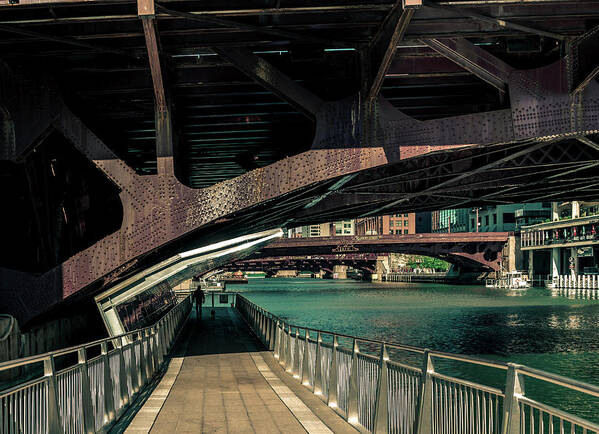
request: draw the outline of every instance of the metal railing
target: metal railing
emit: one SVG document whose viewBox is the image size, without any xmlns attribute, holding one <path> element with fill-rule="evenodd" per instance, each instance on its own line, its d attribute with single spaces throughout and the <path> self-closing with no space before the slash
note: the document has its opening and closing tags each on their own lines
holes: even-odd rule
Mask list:
<svg viewBox="0 0 599 434">
<path fill-rule="evenodd" d="M 599 289 L 599 275 L 561 275 L 557 276 L 548 276 L 547 281 L 550 284 L 551 288 L 562 289 L 591 289 L 595 290 Z"/>
<path fill-rule="evenodd" d="M 599 397 L 599 387 L 520 365 L 361 338 L 292 325 L 238 294 L 236 306 L 254 332 L 284 368 L 360 431 L 377 433 L 418 434 L 530 434 L 599 433 L 599 425 L 532 399 L 524 393 L 524 382 L 526 377 L 559 386 L 591 396 Z M 444 360 L 465 363 L 475 369 L 483 367 L 499 370 L 504 379 L 504 387 L 500 389 L 442 374 L 435 367 L 433 362 L 442 365 Z M 406 356 L 401 360 L 391 360 L 389 354 Z M 374 348 L 378 349 L 378 355 L 371 354 Z"/>
<path fill-rule="evenodd" d="M 43 364 L 43 374 L 0 392 L 0 433 L 67 433 L 71 434 L 105 432 L 123 413 L 139 391 L 150 381 L 163 362 L 165 354 L 169 351 L 191 310 L 191 297 L 188 296 L 152 326 L 136 330 L 125 334 L 88 343 L 83 345 L 0 363 L 0 372 L 29 365 L 32 369 Z M 57 371 L 56 364 L 67 366 Z"/>
</svg>

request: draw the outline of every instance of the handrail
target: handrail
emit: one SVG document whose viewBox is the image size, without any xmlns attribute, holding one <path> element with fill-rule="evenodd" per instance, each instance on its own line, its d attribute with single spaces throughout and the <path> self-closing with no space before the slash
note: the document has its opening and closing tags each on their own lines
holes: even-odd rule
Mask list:
<svg viewBox="0 0 599 434">
<path fill-rule="evenodd" d="M 137 335 L 145 331 L 150 330 L 167 316 L 170 311 L 168 311 L 159 319 L 153 325 L 138 329 L 118 335 L 100 339 L 86 343 L 48 352 L 2 362 L 0 362 L 0 371 L 8 369 L 11 369 L 29 364 L 42 362 L 52 356 L 54 357 L 58 357 L 75 352 L 82 348 L 88 349 L 88 348 L 106 343 L 112 342 L 128 336 Z"/>
<path fill-rule="evenodd" d="M 289 323 L 280 317 L 265 310 L 238 293 L 236 307 L 250 327 L 284 368 L 360 431 L 377 433 L 408 432 L 419 434 L 434 432 L 462 433 L 459 427 L 470 426 L 473 433 L 500 432 L 504 434 L 531 434 L 535 425 L 556 424 L 570 432 L 591 430 L 598 432 L 599 425 L 567 412 L 530 399 L 524 392 L 524 377 L 530 377 L 599 398 L 599 386 L 590 384 L 526 366 L 465 355 L 432 350 L 305 327 Z M 506 371 L 504 388 L 500 389 L 444 374 L 435 371 L 433 359 L 444 359 Z M 389 349 L 406 350 L 423 355 L 422 365 L 418 368 L 402 362 L 389 360 Z M 360 351 L 360 343 L 380 344 L 380 355 L 376 357 Z M 339 342 L 339 338 L 351 340 L 353 349 Z M 322 341 L 323 335 L 332 337 L 332 343 Z"/>
<path fill-rule="evenodd" d="M 43 362 L 43 374 L 34 379 L 29 379 L 0 391 L 0 419 L 3 428 L 11 432 L 38 433 L 81 432 L 85 433 L 104 432 L 115 422 L 159 370 L 189 315 L 193 303 L 189 294 L 153 324 L 130 332 L 46 353 L 0 363 L 0 371 L 17 368 Z M 77 353 L 77 362 L 57 372 L 55 365 L 56 357 Z M 99 346 L 99 356 L 87 359 L 87 349 Z"/>
</svg>

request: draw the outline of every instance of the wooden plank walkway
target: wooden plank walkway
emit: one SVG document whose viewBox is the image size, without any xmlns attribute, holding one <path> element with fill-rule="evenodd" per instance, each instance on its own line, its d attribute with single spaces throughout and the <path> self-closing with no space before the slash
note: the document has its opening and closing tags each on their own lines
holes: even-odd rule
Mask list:
<svg viewBox="0 0 599 434">
<path fill-rule="evenodd" d="M 195 317 L 190 320 L 188 333 L 172 360 L 167 373 L 125 431 L 131 433 L 305 433 L 357 432 L 325 404 L 280 369 L 271 352 L 267 352 L 232 308 L 217 308 L 215 320 L 209 318 L 209 308 L 204 308 L 202 321 L 197 321 Z"/>
</svg>

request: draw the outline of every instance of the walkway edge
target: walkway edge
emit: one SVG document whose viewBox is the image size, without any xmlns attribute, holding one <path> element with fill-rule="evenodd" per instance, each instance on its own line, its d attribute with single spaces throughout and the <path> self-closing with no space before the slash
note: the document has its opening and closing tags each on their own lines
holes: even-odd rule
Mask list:
<svg viewBox="0 0 599 434">
<path fill-rule="evenodd" d="M 309 434 L 331 434 L 333 433 L 306 405 L 269 367 L 260 353 L 254 352 L 249 352 L 258 370 L 281 400 L 289 409 Z"/>
</svg>

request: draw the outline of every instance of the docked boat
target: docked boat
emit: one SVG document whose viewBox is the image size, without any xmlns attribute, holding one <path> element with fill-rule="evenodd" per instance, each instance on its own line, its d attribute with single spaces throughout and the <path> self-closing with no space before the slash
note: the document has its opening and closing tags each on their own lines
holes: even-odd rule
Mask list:
<svg viewBox="0 0 599 434">
<path fill-rule="evenodd" d="M 515 290 L 524 290 L 529 289 L 531 285 L 527 273 L 520 271 L 513 271 L 504 273 L 499 278 L 495 279 L 486 279 L 485 284 L 486 288 L 493 288 Z"/>
</svg>

